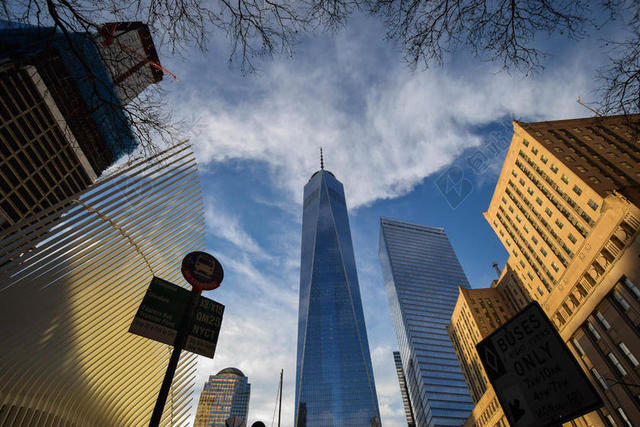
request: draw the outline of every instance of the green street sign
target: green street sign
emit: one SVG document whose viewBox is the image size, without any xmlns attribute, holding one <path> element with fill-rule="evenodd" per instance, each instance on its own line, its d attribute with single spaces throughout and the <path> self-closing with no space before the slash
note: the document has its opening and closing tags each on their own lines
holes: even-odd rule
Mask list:
<svg viewBox="0 0 640 427">
<path fill-rule="evenodd" d="M 142 301 L 130 327 L 129 332 L 170 345 L 174 345 L 175 339 L 190 296 L 190 291 L 160 278 L 154 277 Z M 195 313 L 193 325 L 187 339 L 184 349 L 213 359 L 225 306 L 210 299 L 200 296 L 198 306 Z"/>
</svg>

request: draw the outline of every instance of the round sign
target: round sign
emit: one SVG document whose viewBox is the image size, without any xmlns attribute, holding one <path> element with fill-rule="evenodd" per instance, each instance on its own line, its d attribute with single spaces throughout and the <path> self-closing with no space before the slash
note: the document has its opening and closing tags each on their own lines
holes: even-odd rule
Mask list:
<svg viewBox="0 0 640 427">
<path fill-rule="evenodd" d="M 194 288 L 202 290 L 212 290 L 220 286 L 224 276 L 223 269 L 221 265 L 214 256 L 206 253 L 198 251 L 189 253 L 183 258 L 181 270 L 184 277 Z"/>
<path fill-rule="evenodd" d="M 266 427 L 264 423 L 261 421 L 257 421 L 255 422 L 250 426 L 253 427 Z"/>
</svg>

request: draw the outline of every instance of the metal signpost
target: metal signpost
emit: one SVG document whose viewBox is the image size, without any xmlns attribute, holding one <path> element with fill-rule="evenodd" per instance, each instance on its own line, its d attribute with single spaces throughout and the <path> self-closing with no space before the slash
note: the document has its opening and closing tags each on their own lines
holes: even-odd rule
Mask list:
<svg viewBox="0 0 640 427">
<path fill-rule="evenodd" d="M 587 378 L 555 328 L 537 302 L 532 302 L 513 318 L 476 345 L 477 352 L 508 420 L 512 427 L 534 427 L 555 426 L 596 409 L 602 405 L 601 399 Z"/>
<path fill-rule="evenodd" d="M 201 298 L 200 294 L 204 290 L 213 290 L 219 286 L 224 276 L 221 264 L 212 256 L 203 252 L 191 252 L 183 259 L 181 271 L 186 280 L 192 285 L 191 293 L 162 279 L 154 278 L 150 287 L 130 328 L 131 332 L 169 344 L 173 344 L 174 347 L 149 425 L 153 427 L 159 426 L 166 401 L 183 347 L 196 353 L 213 357 L 224 306 L 206 298 Z M 188 296 L 184 298 L 186 292 Z"/>
<path fill-rule="evenodd" d="M 188 304 L 191 292 L 174 284 L 159 278 L 154 277 L 142 301 L 129 329 L 129 332 L 170 345 L 175 344 L 178 328 Z M 225 306 L 205 297 L 200 296 L 191 328 L 188 335 L 184 349 L 206 357 L 213 358 Z"/>
</svg>

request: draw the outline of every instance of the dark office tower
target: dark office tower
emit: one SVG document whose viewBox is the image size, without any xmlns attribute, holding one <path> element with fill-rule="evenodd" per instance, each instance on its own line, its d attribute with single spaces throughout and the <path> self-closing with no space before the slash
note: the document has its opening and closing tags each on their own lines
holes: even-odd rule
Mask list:
<svg viewBox="0 0 640 427">
<path fill-rule="evenodd" d="M 376 426 L 380 424 L 379 410 L 363 313 L 343 186 L 332 173 L 322 169 L 314 174 L 304 188 L 298 338 L 295 410 L 296 426 L 328 426 L 353 427 Z"/>
<path fill-rule="evenodd" d="M 146 87 L 162 79 L 162 73 L 151 64 L 160 65 L 147 25 L 135 22 L 113 23 L 100 26 L 100 35 L 71 32 L 67 35 L 56 29 L 0 21 L 0 157 L 0 232 L 24 219 L 29 218 L 51 207 L 65 207 L 93 182 L 113 163 L 136 148 L 137 142 L 123 108 Z"/>
<path fill-rule="evenodd" d="M 466 421 L 473 407 L 465 381 L 446 329 L 451 317 L 458 295 L 458 286 L 469 289 L 469 284 L 444 230 L 440 228 L 424 226 L 381 217 L 379 253 L 383 275 L 388 295 L 409 395 L 416 425 L 420 427 L 433 426 L 460 426 Z"/>
</svg>

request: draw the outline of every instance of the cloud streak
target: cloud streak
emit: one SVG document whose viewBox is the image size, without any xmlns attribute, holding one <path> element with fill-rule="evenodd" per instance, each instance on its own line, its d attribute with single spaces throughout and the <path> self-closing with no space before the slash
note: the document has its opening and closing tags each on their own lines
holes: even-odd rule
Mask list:
<svg viewBox="0 0 640 427">
<path fill-rule="evenodd" d="M 272 172 L 271 179 L 289 195 L 290 200 L 300 203 L 300 190 L 312 172 L 319 168 L 318 147 L 324 147 L 327 165 L 349 189 L 349 203 L 351 208 L 369 204 L 379 199 L 392 198 L 408 193 L 426 177 L 442 169 L 466 149 L 481 144 L 483 137 L 473 129 L 507 116 L 532 120 L 579 116 L 583 113 L 574 102 L 577 94 L 590 92 L 589 81 L 580 67 L 571 63 L 536 77 L 525 79 L 503 73 L 495 74 L 489 65 L 484 64 L 454 73 L 441 69 L 411 73 L 398 57 L 392 64 L 376 64 L 382 68 L 376 73 L 360 71 L 372 58 L 355 59 L 349 53 L 359 38 L 355 37 L 344 47 L 336 40 L 334 61 L 317 62 L 312 46 L 309 55 L 291 64 L 281 60 L 268 64 L 264 73 L 246 83 L 255 95 L 241 99 L 193 95 L 184 109 L 199 117 L 192 138 L 201 163 L 220 162 L 237 159 L 265 162 Z M 372 81 L 365 85 L 361 82 L 359 74 Z"/>
</svg>

